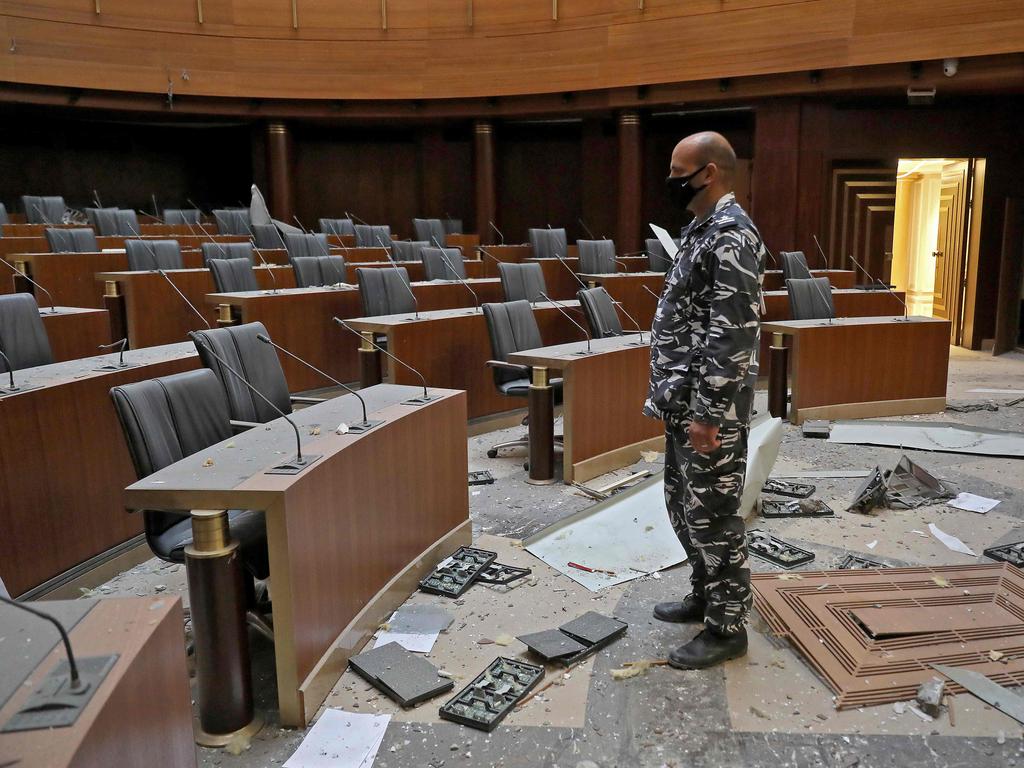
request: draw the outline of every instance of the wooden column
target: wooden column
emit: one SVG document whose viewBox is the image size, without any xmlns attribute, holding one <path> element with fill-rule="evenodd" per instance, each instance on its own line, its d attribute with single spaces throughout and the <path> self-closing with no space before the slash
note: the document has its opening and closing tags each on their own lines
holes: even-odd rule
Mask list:
<svg viewBox="0 0 1024 768">
<path fill-rule="evenodd" d="M 1017 198 L 1007 198 L 1005 202 L 1002 248 L 999 277 L 993 354 L 998 355 L 1015 349 L 1020 334 L 1021 288 L 1024 253 L 1024 200 Z"/>
<path fill-rule="evenodd" d="M 623 111 L 618 117 L 619 176 L 618 193 L 618 220 L 616 242 L 619 253 L 635 252 L 641 249 L 642 171 L 642 139 L 640 117 L 636 111 Z"/>
<path fill-rule="evenodd" d="M 268 206 L 272 217 L 285 222 L 291 223 L 294 216 L 291 173 L 292 147 L 290 131 L 284 122 L 272 122 L 267 124 L 267 149 L 269 188 L 269 197 Z"/>
<path fill-rule="evenodd" d="M 478 120 L 474 125 L 475 208 L 475 225 L 481 239 L 481 243 L 485 245 L 493 244 L 494 233 L 488 222 L 496 219 L 495 163 L 493 129 L 493 124 L 486 120 Z"/>
<path fill-rule="evenodd" d="M 752 182 L 752 217 L 770 251 L 776 253 L 781 250 L 793 250 L 797 243 L 796 231 L 800 158 L 800 105 L 798 101 L 775 100 L 758 107 L 756 114 Z"/>
</svg>

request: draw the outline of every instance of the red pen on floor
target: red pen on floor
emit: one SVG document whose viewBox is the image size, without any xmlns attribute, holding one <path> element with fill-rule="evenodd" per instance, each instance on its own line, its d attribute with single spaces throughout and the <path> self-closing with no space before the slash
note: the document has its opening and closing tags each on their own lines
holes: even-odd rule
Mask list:
<svg viewBox="0 0 1024 768">
<path fill-rule="evenodd" d="M 576 569 L 591 573 L 598 573 L 612 576 L 616 576 L 616 572 L 597 568 L 592 568 L 573 562 L 568 562 L 567 565 Z"/>
</svg>

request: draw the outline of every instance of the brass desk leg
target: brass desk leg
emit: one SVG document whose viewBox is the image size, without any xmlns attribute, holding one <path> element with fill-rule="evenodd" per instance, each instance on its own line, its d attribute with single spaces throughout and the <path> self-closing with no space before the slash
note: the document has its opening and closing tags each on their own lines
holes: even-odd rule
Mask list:
<svg viewBox="0 0 1024 768">
<path fill-rule="evenodd" d="M 108 312 L 108 316 L 112 341 L 128 337 L 128 333 L 124 295 L 121 293 L 119 284 L 115 281 L 105 281 L 103 298 L 104 307 Z"/>
<path fill-rule="evenodd" d="M 788 362 L 789 350 L 784 345 L 784 339 L 782 334 L 776 333 L 773 336 L 773 344 L 769 348 L 769 372 L 768 395 L 768 407 L 770 415 L 777 418 L 787 419 L 788 413 L 787 391 L 788 387 Z"/>
<path fill-rule="evenodd" d="M 361 332 L 362 342 L 359 349 L 360 371 L 360 383 L 362 388 L 373 386 L 381 383 L 383 379 L 382 372 L 382 354 L 372 345 L 373 337 L 373 332 Z"/>
<path fill-rule="evenodd" d="M 234 309 L 231 304 L 219 304 L 217 322 L 218 327 L 224 327 L 236 325 L 238 322 L 235 316 Z"/>
<path fill-rule="evenodd" d="M 553 391 L 548 381 L 548 369 L 544 367 L 534 367 L 529 394 L 529 476 L 527 482 L 536 485 L 545 485 L 554 483 L 554 404 Z"/>
<path fill-rule="evenodd" d="M 185 549 L 185 555 L 195 653 L 199 726 L 196 736 L 196 743 L 210 747 L 223 746 L 240 733 L 255 734 L 263 724 L 254 714 L 244 582 L 237 541 L 230 540 L 227 515 L 225 510 L 192 510 L 193 543 Z"/>
</svg>

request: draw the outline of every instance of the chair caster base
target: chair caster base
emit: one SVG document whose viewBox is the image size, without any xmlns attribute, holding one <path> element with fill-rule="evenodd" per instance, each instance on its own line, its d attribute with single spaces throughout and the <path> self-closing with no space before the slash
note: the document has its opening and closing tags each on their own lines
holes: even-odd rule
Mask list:
<svg viewBox="0 0 1024 768">
<path fill-rule="evenodd" d="M 489 449 L 487 452 L 487 457 L 493 459 L 497 458 L 498 454 L 498 453 L 497 449 Z"/>
</svg>

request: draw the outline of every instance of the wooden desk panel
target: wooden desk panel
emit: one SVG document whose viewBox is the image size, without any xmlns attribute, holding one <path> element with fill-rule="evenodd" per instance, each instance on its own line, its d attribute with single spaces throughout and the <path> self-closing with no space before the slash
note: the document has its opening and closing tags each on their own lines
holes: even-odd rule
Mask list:
<svg viewBox="0 0 1024 768">
<path fill-rule="evenodd" d="M 164 596 L 141 598 L 110 598 L 99 600 L 68 634 L 77 658 L 118 654 L 116 663 L 74 725 L 69 727 L 0 734 L 0 756 L 14 760 L 19 768 L 104 768 L 117 765 L 145 765 L 154 768 L 183 768 L 196 765 L 188 671 L 182 635 L 183 613 L 179 597 Z M 35 684 L 67 656 L 60 642 L 28 678 Z M 5 723 L 37 686 L 29 684 L 17 692 L 0 711 L 0 723 Z M 53 627 L 40 621 L 40 632 L 53 633 Z M 17 610 L 4 606 L 3 611 Z"/>
<path fill-rule="evenodd" d="M 262 472 L 281 460 L 280 452 L 294 452 L 293 431 L 281 418 L 207 449 L 126 488 L 124 499 L 129 508 L 213 509 L 238 507 L 265 510 L 274 601 L 275 654 L 281 719 L 285 725 L 304 727 L 345 667 L 348 656 L 375 632 L 380 622 L 415 589 L 415 581 L 469 537 L 466 471 L 468 461 L 465 393 L 432 389 L 437 399 L 421 407 L 400 404 L 421 391 L 417 388 L 380 385 L 362 390 L 370 416 L 385 422 L 364 434 L 336 434 L 335 426 L 361 419 L 360 403 L 350 394 L 293 413 L 306 451 L 323 457 L 297 476 L 272 475 Z M 324 427 L 318 436 L 309 434 L 313 425 Z M 213 466 L 201 466 L 212 456 Z"/>
<path fill-rule="evenodd" d="M 945 405 L 949 352 L 949 320 L 913 316 L 907 319 L 888 317 L 862 317 L 840 318 L 830 324 L 826 321 L 787 321 L 763 323 L 762 334 L 781 333 L 792 337 L 790 360 L 792 401 L 789 420 L 796 425 L 809 418 L 859 418 L 943 411 Z"/>
<path fill-rule="evenodd" d="M 581 278 L 590 285 L 602 285 L 614 300 L 621 302 L 625 309 L 645 331 L 651 328 L 657 303 L 656 296 L 661 294 L 664 287 L 665 273 L 645 271 L 633 273 L 619 273 L 612 275 L 596 275 L 580 274 Z M 627 317 L 620 317 L 624 330 L 633 330 L 632 325 Z M 654 297 L 647 290 L 653 291 Z"/>
<path fill-rule="evenodd" d="M 558 370 L 563 378 L 563 421 L 564 431 L 563 478 L 565 483 L 582 482 L 639 460 L 641 451 L 660 448 L 664 438 L 664 422 L 643 416 L 642 411 L 648 390 L 650 353 L 649 344 L 630 345 L 638 339 L 632 336 L 592 340 L 593 355 L 573 354 L 588 349 L 585 341 L 520 352 L 509 356 L 509 362 Z"/>
<path fill-rule="evenodd" d="M 580 282 L 573 275 L 579 272 L 579 259 L 574 256 L 560 260 L 555 258 L 543 259 L 526 258 L 523 263 L 535 263 L 541 266 L 550 297 L 557 300 L 575 298 L 577 293 L 581 288 Z M 622 271 L 631 273 L 645 271 L 649 265 L 646 257 L 617 257 L 628 269 Z"/>
<path fill-rule="evenodd" d="M 833 289 L 852 289 L 856 283 L 857 273 L 851 270 L 817 270 L 811 269 L 812 277 L 828 277 Z M 786 290 L 781 269 L 766 269 L 764 274 L 763 291 Z"/>
<path fill-rule="evenodd" d="M 202 243 L 209 242 L 229 243 L 234 242 L 250 242 L 250 237 L 238 235 L 204 235 L 197 229 L 197 234 L 179 235 L 171 237 L 153 237 L 144 235 L 140 238 L 126 238 L 122 236 L 97 236 L 97 245 L 100 250 L 109 249 L 123 249 L 125 239 L 173 239 L 177 240 L 182 250 L 189 249 L 199 249 Z M 4 256 L 27 253 L 47 253 L 52 251 L 44 234 L 36 236 L 26 237 L 0 237 L 0 256 Z"/>
<path fill-rule="evenodd" d="M 356 270 L 362 268 L 395 268 L 393 263 L 387 260 L 372 262 L 346 262 L 346 280 L 351 284 L 358 284 Z M 398 266 L 406 269 L 411 282 L 422 282 L 426 280 L 424 264 L 419 261 L 398 262 Z M 478 260 L 465 260 L 464 264 L 468 279 L 479 279 L 485 276 L 484 263 Z"/>
<path fill-rule="evenodd" d="M 191 342 L 126 353 L 126 361 L 138 364 L 134 367 L 101 373 L 93 369 L 113 359 L 108 355 L 16 371 L 15 381 L 20 387 L 36 384 L 40 387 L 0 397 L 0 531 L 0 576 L 15 597 L 142 532 L 142 518 L 124 513 L 120 491 L 136 477 L 108 391 L 114 386 L 198 368 L 200 363 Z"/>
<path fill-rule="evenodd" d="M 55 363 L 102 354 L 99 345 L 111 343 L 109 313 L 105 310 L 70 307 L 56 307 L 57 313 L 51 313 L 47 307 L 40 312 L 47 333 Z"/>
</svg>

